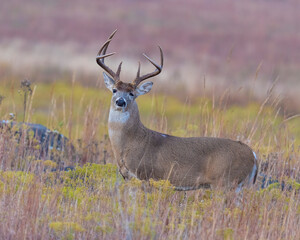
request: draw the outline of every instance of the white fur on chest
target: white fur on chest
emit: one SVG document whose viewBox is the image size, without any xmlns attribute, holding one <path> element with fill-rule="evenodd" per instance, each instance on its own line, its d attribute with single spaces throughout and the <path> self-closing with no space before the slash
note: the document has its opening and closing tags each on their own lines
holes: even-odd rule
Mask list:
<svg viewBox="0 0 300 240">
<path fill-rule="evenodd" d="M 126 111 L 127 112 L 117 111 L 113 109 L 110 109 L 109 118 L 109 123 L 114 123 L 122 125 L 125 125 L 129 119 L 130 117 L 130 113 Z M 109 136 L 113 145 L 120 145 L 122 140 L 122 133 L 121 129 L 111 128 L 109 126 Z"/>
<path fill-rule="evenodd" d="M 126 123 L 129 119 L 130 117 L 130 113 L 128 111 L 122 112 L 124 111 L 118 111 L 111 108 L 110 110 L 109 117 L 109 122 L 114 123 L 118 123 L 122 124 Z"/>
</svg>

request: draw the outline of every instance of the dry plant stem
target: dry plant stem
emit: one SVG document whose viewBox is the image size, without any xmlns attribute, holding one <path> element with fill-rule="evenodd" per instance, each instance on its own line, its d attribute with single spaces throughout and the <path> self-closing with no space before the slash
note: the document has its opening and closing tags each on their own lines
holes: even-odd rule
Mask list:
<svg viewBox="0 0 300 240">
<path fill-rule="evenodd" d="M 32 105 L 35 93 L 37 86 L 35 85 L 30 95 L 29 96 L 28 101 L 29 99 L 29 105 L 27 110 L 27 114 L 25 115 L 27 115 L 26 122 L 31 122 L 32 109 Z"/>
<path fill-rule="evenodd" d="M 253 137 L 256 132 L 257 128 L 257 125 L 256 127 L 259 118 L 265 106 L 270 99 L 272 95 L 273 90 L 276 84 L 276 80 L 272 85 L 270 89 L 268 90 L 268 94 L 266 98 L 263 103 L 262 103 L 258 112 L 255 120 L 250 131 L 248 138 L 250 142 L 251 142 L 251 141 Z"/>
<path fill-rule="evenodd" d="M 49 104 L 48 109 L 47 122 L 46 126 L 51 126 L 51 127 L 53 126 L 53 122 L 54 114 L 55 113 L 54 109 L 56 109 L 56 102 L 54 94 L 54 90 L 55 86 L 53 85 L 50 92 L 50 100 L 51 98 L 50 103 L 52 104 Z"/>
<path fill-rule="evenodd" d="M 82 96 L 81 100 L 80 98 L 79 109 L 84 109 L 83 105 L 84 103 L 84 96 Z M 79 139 L 80 138 L 79 131 L 79 126 L 77 126 L 76 131 L 76 139 Z M 79 122 L 79 118 L 81 117 L 78 113 L 77 118 Z M 86 116 L 86 110 L 85 112 L 85 118 Z"/>
<path fill-rule="evenodd" d="M 250 93 L 250 96 L 248 97 L 252 98 L 254 95 L 255 97 L 254 93 L 255 85 L 257 81 L 260 71 L 262 67 L 263 62 L 260 62 L 257 68 L 256 69 L 255 76 L 252 81 Z"/>
<path fill-rule="evenodd" d="M 69 105 L 70 109 L 69 116 L 68 128 L 69 132 L 69 139 L 72 140 L 72 132 L 73 120 L 72 122 L 73 114 L 73 107 L 74 91 L 75 78 L 75 74 L 73 74 L 72 81 L 72 89 L 70 107 Z"/>
<path fill-rule="evenodd" d="M 293 119 L 298 118 L 300 117 L 300 114 L 296 114 L 294 115 L 289 117 L 282 121 L 284 122 L 280 123 L 283 124 Z"/>
<path fill-rule="evenodd" d="M 65 96 L 63 96 L 63 102 L 62 103 L 63 109 L 62 113 L 63 111 L 63 121 L 64 125 L 65 125 L 67 121 L 66 118 L 66 107 Z"/>
</svg>

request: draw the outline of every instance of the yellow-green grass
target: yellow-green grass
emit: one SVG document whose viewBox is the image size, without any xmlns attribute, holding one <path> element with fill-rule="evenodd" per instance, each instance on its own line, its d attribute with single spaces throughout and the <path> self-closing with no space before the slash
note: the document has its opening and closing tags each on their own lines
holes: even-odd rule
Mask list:
<svg viewBox="0 0 300 240">
<path fill-rule="evenodd" d="M 151 182 L 143 182 L 135 179 L 125 182 L 118 173 L 116 165 L 110 164 L 105 165 L 94 164 L 77 167 L 75 171 L 65 172 L 40 172 L 39 174 L 5 171 L 0 172 L 1 226 L 0 230 L 3 237 L 14 236 L 15 240 L 23 237 L 45 239 L 118 239 L 122 238 L 147 239 L 181 239 L 185 237 L 195 239 L 203 238 L 222 239 L 264 239 L 271 236 L 277 239 L 297 239 L 300 214 L 299 201 L 299 184 L 296 183 L 292 191 L 283 191 L 274 184 L 263 190 L 245 189 L 242 196 L 236 195 L 233 191 L 215 190 L 202 190 L 187 192 L 176 192 L 168 181 Z"/>
</svg>

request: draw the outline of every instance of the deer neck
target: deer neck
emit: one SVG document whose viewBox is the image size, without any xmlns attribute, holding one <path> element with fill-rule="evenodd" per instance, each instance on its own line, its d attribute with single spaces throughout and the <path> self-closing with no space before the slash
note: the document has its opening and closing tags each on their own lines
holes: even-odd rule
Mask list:
<svg viewBox="0 0 300 240">
<path fill-rule="evenodd" d="M 131 148 L 132 145 L 136 142 L 141 140 L 145 134 L 145 128 L 140 120 L 138 107 L 136 103 L 137 102 L 133 102 L 129 109 L 126 111 L 122 111 L 116 110 L 112 105 L 110 108 L 108 125 L 109 135 L 113 150 L 116 158 L 122 158 L 126 150 Z"/>
</svg>

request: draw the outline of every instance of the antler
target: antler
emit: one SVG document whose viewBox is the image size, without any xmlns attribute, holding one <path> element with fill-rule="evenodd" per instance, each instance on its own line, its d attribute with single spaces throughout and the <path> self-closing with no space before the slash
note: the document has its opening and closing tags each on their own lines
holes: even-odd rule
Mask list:
<svg viewBox="0 0 300 240">
<path fill-rule="evenodd" d="M 109 37 L 107 41 L 103 44 L 98 53 L 96 57 L 96 61 L 100 67 L 101 67 L 110 75 L 111 75 L 116 82 L 120 81 L 120 76 L 122 61 L 119 65 L 116 73 L 107 66 L 104 62 L 104 58 L 111 56 L 115 54 L 115 52 L 106 54 L 107 49 L 113 37 L 117 31 L 116 29 Z"/>
<path fill-rule="evenodd" d="M 136 79 L 133 81 L 133 85 L 136 87 L 143 81 L 149 78 L 153 77 L 157 75 L 162 71 L 163 65 L 163 53 L 162 49 L 158 45 L 160 52 L 161 60 L 161 64 L 159 65 L 157 64 L 145 54 L 142 55 L 149 60 L 156 68 L 156 70 L 154 72 L 146 74 L 142 76 L 140 76 L 140 62 L 138 68 L 137 75 Z"/>
</svg>

